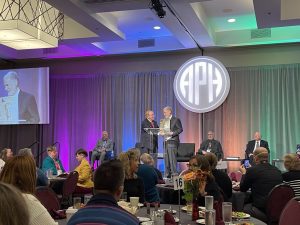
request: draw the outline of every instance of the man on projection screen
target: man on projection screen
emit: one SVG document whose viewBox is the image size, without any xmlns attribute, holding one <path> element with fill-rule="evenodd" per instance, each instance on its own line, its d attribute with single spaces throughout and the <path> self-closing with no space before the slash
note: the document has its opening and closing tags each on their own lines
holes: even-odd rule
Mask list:
<svg viewBox="0 0 300 225">
<path fill-rule="evenodd" d="M 7 92 L 7 96 L 1 98 L 2 103 L 6 105 L 6 117 L 7 121 L 11 122 L 24 123 L 38 124 L 40 120 L 37 106 L 36 101 L 34 96 L 28 93 L 21 90 L 19 86 L 19 80 L 17 72 L 13 71 L 9 71 L 3 78 L 4 87 Z"/>
</svg>

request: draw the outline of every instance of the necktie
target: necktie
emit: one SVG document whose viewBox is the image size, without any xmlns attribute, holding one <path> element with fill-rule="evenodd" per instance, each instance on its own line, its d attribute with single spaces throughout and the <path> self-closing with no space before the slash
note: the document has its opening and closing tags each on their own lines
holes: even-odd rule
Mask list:
<svg viewBox="0 0 300 225">
<path fill-rule="evenodd" d="M 256 141 L 255 149 L 256 149 L 261 146 L 259 146 L 259 141 Z"/>
<path fill-rule="evenodd" d="M 151 128 L 154 128 L 154 124 L 152 120 L 151 123 Z"/>
</svg>

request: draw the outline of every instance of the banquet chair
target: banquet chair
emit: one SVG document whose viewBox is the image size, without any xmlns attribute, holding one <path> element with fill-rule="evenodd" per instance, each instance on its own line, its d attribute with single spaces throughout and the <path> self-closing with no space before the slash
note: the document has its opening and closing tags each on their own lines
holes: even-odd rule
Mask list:
<svg viewBox="0 0 300 225">
<path fill-rule="evenodd" d="M 283 184 L 279 184 L 274 187 L 270 192 L 267 199 L 266 206 L 266 212 L 268 225 L 278 225 L 281 213 L 288 202 L 288 201 L 294 197 L 294 193 L 293 189 L 289 185 Z"/>
<path fill-rule="evenodd" d="M 60 204 L 58 199 L 55 193 L 50 187 L 44 186 L 40 186 L 36 188 L 36 190 L 35 194 L 37 198 L 41 203 L 47 210 L 50 214 L 53 210 L 56 211 L 60 209 Z"/>
<path fill-rule="evenodd" d="M 60 203 L 62 207 L 62 208 L 66 208 L 70 206 L 72 203 L 72 194 L 74 193 L 78 180 L 79 175 L 77 171 L 71 171 L 64 182 L 63 186 L 62 195 L 59 195 Z"/>
<path fill-rule="evenodd" d="M 280 218 L 279 225 L 299 225 L 300 204 L 300 197 L 295 197 L 288 202 L 282 212 Z"/>
<path fill-rule="evenodd" d="M 180 143 L 178 147 L 178 148 L 176 156 L 177 162 L 189 162 L 190 158 L 195 155 L 195 143 Z"/>
</svg>

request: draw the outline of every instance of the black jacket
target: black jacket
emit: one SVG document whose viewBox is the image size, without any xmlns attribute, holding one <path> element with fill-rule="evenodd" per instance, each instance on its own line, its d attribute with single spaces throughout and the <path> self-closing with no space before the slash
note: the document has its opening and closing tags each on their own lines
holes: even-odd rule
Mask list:
<svg viewBox="0 0 300 225">
<path fill-rule="evenodd" d="M 153 140 L 151 145 L 150 138 L 150 134 L 148 134 L 145 130 L 145 128 L 152 128 L 151 124 L 149 120 L 147 119 L 146 119 L 142 122 L 141 127 L 141 139 L 140 141 L 142 146 L 140 146 L 148 149 L 155 150 L 156 150 L 158 145 L 158 139 L 157 135 L 153 135 Z M 153 128 L 159 128 L 159 127 L 156 121 L 153 121 L 154 126 Z"/>
</svg>

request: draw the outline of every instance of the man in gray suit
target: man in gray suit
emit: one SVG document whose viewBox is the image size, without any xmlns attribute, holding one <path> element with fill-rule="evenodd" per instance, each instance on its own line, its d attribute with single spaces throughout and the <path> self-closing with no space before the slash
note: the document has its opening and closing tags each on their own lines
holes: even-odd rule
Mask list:
<svg viewBox="0 0 300 225">
<path fill-rule="evenodd" d="M 168 178 L 177 173 L 176 166 L 177 168 L 177 163 L 176 156 L 178 147 L 180 142 L 179 138 L 179 134 L 183 131 L 182 125 L 180 119 L 172 115 L 172 108 L 168 106 L 163 109 L 163 113 L 165 118 L 160 121 L 160 128 L 162 129 L 161 134 L 164 135 L 165 139 L 165 148 L 166 154 L 164 158 L 165 160 L 165 170 L 166 168 L 165 174 Z"/>
<path fill-rule="evenodd" d="M 109 139 L 109 136 L 107 131 L 103 131 L 102 134 L 102 138 L 99 140 L 98 141 L 95 148 L 94 149 L 92 153 L 91 160 L 91 165 L 92 169 L 94 167 L 94 163 L 96 158 L 99 157 L 100 163 L 102 164 L 104 160 L 105 156 L 108 151 L 113 151 L 113 141 Z"/>
</svg>

